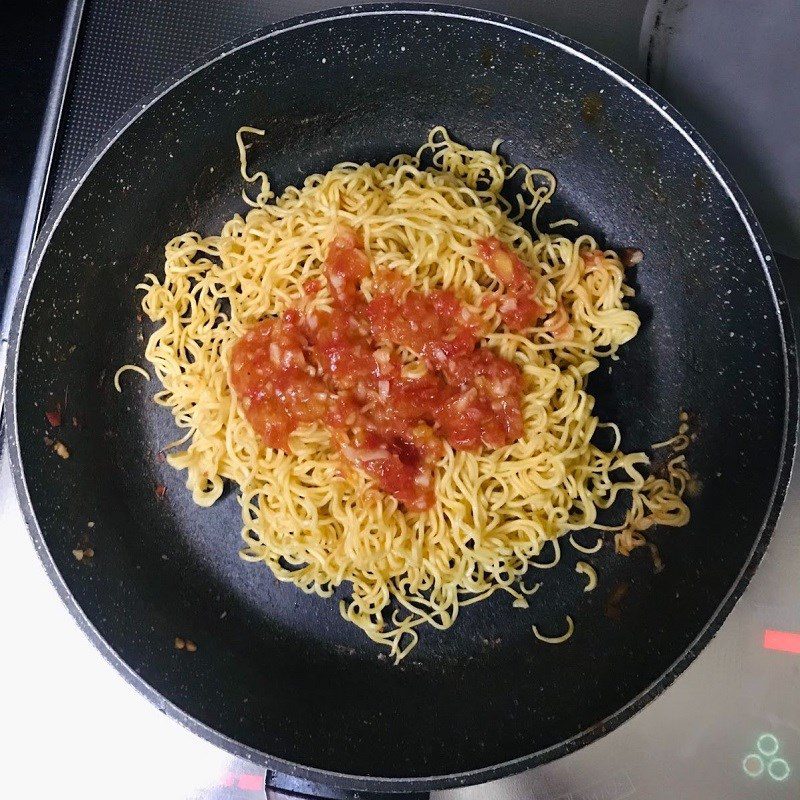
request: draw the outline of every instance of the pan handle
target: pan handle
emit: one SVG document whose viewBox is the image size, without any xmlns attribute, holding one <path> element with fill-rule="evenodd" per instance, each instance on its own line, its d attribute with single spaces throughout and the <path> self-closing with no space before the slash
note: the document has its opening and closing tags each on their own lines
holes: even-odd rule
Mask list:
<svg viewBox="0 0 800 800">
<path fill-rule="evenodd" d="M 265 780 L 265 791 L 267 800 L 429 800 L 430 796 L 429 792 L 395 793 L 380 793 L 341 789 L 267 769 Z"/>
</svg>

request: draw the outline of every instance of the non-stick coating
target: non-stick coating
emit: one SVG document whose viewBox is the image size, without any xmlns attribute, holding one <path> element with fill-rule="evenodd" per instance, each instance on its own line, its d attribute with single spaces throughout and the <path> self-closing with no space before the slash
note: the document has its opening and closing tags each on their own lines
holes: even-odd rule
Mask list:
<svg viewBox="0 0 800 800">
<path fill-rule="evenodd" d="M 612 727 L 668 684 L 717 628 L 761 555 L 785 485 L 794 437 L 794 354 L 786 348 L 788 325 L 767 246 L 737 190 L 729 190 L 715 160 L 657 96 L 576 45 L 540 29 L 488 14 L 394 6 L 286 24 L 215 60 L 133 115 L 47 227 L 31 263 L 29 301 L 18 340 L 11 441 L 23 502 L 50 573 L 95 641 L 154 701 L 207 737 L 255 760 L 305 772 L 328 771 L 333 782 L 385 787 L 392 777 L 396 788 L 476 781 L 552 758 Z M 558 569 L 540 573 L 544 584 L 527 611 L 514 610 L 504 596 L 464 609 L 450 631 L 422 630 L 420 645 L 396 667 L 360 631 L 340 618 L 336 602 L 305 595 L 238 557 L 240 513 L 233 490 L 208 511 L 193 506 L 181 478 L 155 456 L 176 434 L 169 414 L 148 401 L 157 386 L 126 373 L 122 395 L 112 388 L 113 372 L 124 363 L 141 363 L 150 324 L 140 321 L 138 283 L 146 272 L 161 273 L 164 242 L 187 229 L 212 234 L 243 205 L 234 133 L 243 124 L 267 130 L 248 158 L 281 188 L 343 160 L 374 161 L 416 149 L 436 124 L 445 124 L 459 141 L 486 148 L 499 136 L 508 159 L 550 168 L 560 180 L 548 218 L 573 217 L 609 247 L 639 246 L 646 254 L 634 277 L 643 331 L 592 379 L 600 416 L 620 423 L 625 449 L 636 450 L 673 435 L 681 408 L 694 412 L 699 436 L 688 455 L 701 487 L 687 528 L 654 533 L 667 568 L 657 576 L 646 548 L 620 559 L 609 545 L 592 558 L 601 582 L 589 595 L 574 567 L 580 555 L 566 546 Z M 535 641 L 530 625 L 557 634 L 569 613 L 577 621 L 573 638 L 558 648 Z M 44 412 L 62 403 L 63 424 L 53 433 Z M 70 459 L 60 459 L 44 439 L 48 435 L 66 443 Z M 174 649 L 176 635 L 198 643 L 194 654 Z M 75 560 L 72 550 L 89 544 L 95 552 L 90 562 Z M 609 596 L 625 594 L 609 609 Z"/>
</svg>

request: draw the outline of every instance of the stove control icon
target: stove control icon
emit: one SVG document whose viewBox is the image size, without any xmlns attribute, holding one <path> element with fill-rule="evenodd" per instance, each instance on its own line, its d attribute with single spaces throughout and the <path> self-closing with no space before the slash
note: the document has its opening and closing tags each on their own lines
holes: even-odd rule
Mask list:
<svg viewBox="0 0 800 800">
<path fill-rule="evenodd" d="M 772 780 L 779 782 L 785 781 L 789 777 L 791 770 L 790 766 L 786 760 L 779 755 L 780 743 L 774 734 L 766 732 L 760 735 L 756 741 L 756 750 L 745 756 L 742 762 L 743 771 L 751 778 L 757 779 L 766 773 Z"/>
</svg>

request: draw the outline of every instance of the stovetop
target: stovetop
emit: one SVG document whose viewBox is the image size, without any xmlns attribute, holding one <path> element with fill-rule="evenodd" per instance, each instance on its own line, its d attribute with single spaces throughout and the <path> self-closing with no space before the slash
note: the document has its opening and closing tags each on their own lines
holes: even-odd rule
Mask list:
<svg viewBox="0 0 800 800">
<path fill-rule="evenodd" d="M 711 644 L 666 692 L 618 730 L 571 755 L 527 773 L 482 786 L 434 793 L 439 800 L 616 800 L 622 798 L 685 800 L 800 797 L 800 552 L 796 545 L 800 504 L 800 479 L 794 479 L 767 555 L 747 591 Z M 5 730 L 13 732 L 8 773 L 1 778 L 12 786 L 7 796 L 107 798 L 245 798 L 263 794 L 263 772 L 190 734 L 145 701 L 103 660 L 73 623 L 41 569 L 27 535 L 11 482 L 6 454 L 0 460 L 0 526 L 6 543 L 0 565 L 0 592 L 6 648 L 0 692 Z M 341 4 L 315 1 L 199 0 L 86 0 L 44 200 L 45 209 L 85 155 L 124 111 L 181 67 L 222 42 L 286 16 Z M 601 50 L 630 69 L 645 75 L 638 44 L 646 0 L 624 4 L 609 0 L 565 4 L 520 1 L 471 3 L 543 23 Z M 22 177 L 29 173 L 36 149 L 35 131 L 46 101 L 41 75 L 55 59 L 56 35 L 64 19 L 57 2 L 31 1 L 46 34 L 27 87 L 27 146 L 20 137 L 3 177 L 10 217 L 21 215 Z M 779 258 L 792 310 L 800 313 L 800 263 Z M 614 26 L 601 23 L 613 15 Z"/>
</svg>

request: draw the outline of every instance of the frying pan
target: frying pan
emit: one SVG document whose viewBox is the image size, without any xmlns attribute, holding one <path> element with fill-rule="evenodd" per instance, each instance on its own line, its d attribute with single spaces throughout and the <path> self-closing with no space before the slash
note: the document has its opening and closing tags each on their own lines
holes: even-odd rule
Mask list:
<svg viewBox="0 0 800 800">
<path fill-rule="evenodd" d="M 741 594 L 765 550 L 789 478 L 797 418 L 796 362 L 790 321 L 770 250 L 749 207 L 723 167 L 688 124 L 654 92 L 604 58 L 552 32 L 492 13 L 404 4 L 346 9 L 287 21 L 224 48 L 131 111 L 84 165 L 49 217 L 32 254 L 16 310 L 6 384 L 9 447 L 18 494 L 43 564 L 76 620 L 108 660 L 159 708 L 208 740 L 268 768 L 268 782 L 329 796 L 349 796 L 347 792 L 410 793 L 485 781 L 555 759 L 612 729 L 665 689 L 709 641 Z M 231 214 L 244 211 L 233 134 L 245 123 L 268 131 L 248 153 L 253 168 L 266 169 L 279 189 L 343 160 L 375 161 L 417 148 L 432 125 L 445 124 L 456 139 L 484 148 L 500 136 L 507 159 L 548 167 L 560 183 L 544 221 L 570 216 L 608 247 L 637 246 L 646 254 L 633 277 L 643 327 L 638 337 L 591 379 L 600 418 L 618 422 L 628 451 L 672 436 L 680 409 L 691 411 L 697 435 L 688 456 L 701 491 L 691 501 L 692 521 L 686 528 L 653 533 L 666 568 L 657 575 L 645 547 L 622 559 L 609 543 L 594 559 L 601 586 L 585 595 L 569 547 L 527 611 L 515 610 L 499 596 L 463 610 L 451 631 L 425 630 L 412 655 L 396 667 L 358 629 L 340 619 L 336 602 L 305 595 L 238 557 L 240 514 L 233 489 L 208 511 L 194 507 L 179 475 L 157 459 L 157 452 L 176 435 L 169 413 L 149 401 L 155 387 L 127 374 L 122 395 L 113 390 L 111 377 L 122 363 L 141 363 L 149 325 L 141 320 L 136 284 L 147 271 L 160 272 L 164 242 L 182 230 L 216 231 Z M 577 620 L 574 636 L 558 648 L 536 642 L 530 627 L 560 631 L 566 613 Z M 174 648 L 176 636 L 197 642 L 195 653 Z M 45 416 L 60 404 L 62 421 L 54 429 Z M 77 561 L 72 550 L 90 547 L 95 556 Z M 70 457 L 59 457 L 54 442 L 64 443 Z"/>
</svg>

